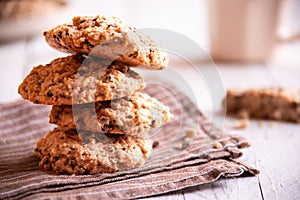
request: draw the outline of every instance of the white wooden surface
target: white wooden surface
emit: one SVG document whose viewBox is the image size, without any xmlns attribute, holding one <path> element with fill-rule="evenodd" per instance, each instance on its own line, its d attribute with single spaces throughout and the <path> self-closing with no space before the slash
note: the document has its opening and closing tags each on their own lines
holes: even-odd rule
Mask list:
<svg viewBox="0 0 300 200">
<path fill-rule="evenodd" d="M 300 199 L 300 129 L 300 125 L 289 123 L 251 120 L 250 127 L 239 131 L 243 134 L 251 141 L 252 147 L 244 150 L 244 156 L 240 159 L 251 165 L 257 167 L 261 172 L 257 177 L 244 177 L 233 179 L 222 179 L 216 182 L 182 190 L 168 194 L 152 197 L 147 199 L 216 199 L 224 200 L 229 199 L 296 199 Z M 276 50 L 272 59 L 267 64 L 245 64 L 221 63 L 217 64 L 225 88 L 239 87 L 240 88 L 270 86 L 300 87 L 300 42 L 282 46 Z M 47 46 L 42 37 L 38 37 L 5 44 L 0 44 L 0 102 L 6 102 L 18 98 L 17 92 L 17 87 L 21 80 L 29 71 L 32 66 L 48 63 L 52 59 L 63 55 Z M 201 109 L 210 114 L 209 103 L 205 94 L 199 87 L 201 80 L 196 78 L 190 78 L 194 76 L 193 70 L 184 64 L 176 64 L 169 66 L 190 80 L 192 87 L 197 93 L 197 100 Z M 131 19 L 133 24 L 142 23 L 127 13 L 122 13 L 122 9 L 117 7 L 113 8 L 106 6 L 106 13 L 112 13 L 123 16 Z M 224 126 L 228 128 L 234 124 L 235 120 L 227 117 Z M 201 62 L 197 67 L 207 68 L 212 67 L 210 63 Z M 192 38 L 197 38 L 192 29 L 188 29 L 186 34 Z M 205 36 L 201 36 L 197 42 L 204 45 L 206 44 Z M 193 7 L 188 7 L 191 11 L 190 15 L 198 16 Z M 201 33 L 201 27 L 198 27 L 197 32 Z M 159 23 L 157 16 L 154 23 Z M 153 22 L 149 17 L 148 22 Z M 171 24 L 169 28 L 174 29 Z M 132 4 L 125 4 L 128 7 Z M 94 6 L 95 11 L 99 11 Z M 74 15 L 75 11 L 69 15 Z"/>
</svg>

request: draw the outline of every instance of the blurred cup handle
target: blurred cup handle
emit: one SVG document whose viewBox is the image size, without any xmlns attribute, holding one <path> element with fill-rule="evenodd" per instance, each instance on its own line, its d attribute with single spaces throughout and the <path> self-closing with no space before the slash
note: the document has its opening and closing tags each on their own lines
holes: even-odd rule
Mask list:
<svg viewBox="0 0 300 200">
<path fill-rule="evenodd" d="M 297 40 L 300 40 L 300 25 L 298 20 L 300 17 L 300 1 L 298 0 L 283 0 L 281 1 L 280 10 L 279 23 L 278 32 L 277 43 L 282 43 L 293 42 Z"/>
<path fill-rule="evenodd" d="M 269 59 L 272 54 L 274 48 L 278 43 L 294 41 L 295 40 L 300 39 L 300 28 L 299 26 L 299 32 L 292 29 L 300 23 L 295 20 L 300 18 L 297 16 L 300 12 L 296 9 L 294 4 L 298 4 L 300 9 L 300 0 L 253 0 L 249 1 L 241 0 L 208 0 L 208 6 L 211 55 L 214 61 L 245 62 L 264 62 Z M 298 34 L 292 34 L 288 35 L 289 32 L 298 32 Z M 280 35 L 280 27 L 285 33 Z"/>
</svg>

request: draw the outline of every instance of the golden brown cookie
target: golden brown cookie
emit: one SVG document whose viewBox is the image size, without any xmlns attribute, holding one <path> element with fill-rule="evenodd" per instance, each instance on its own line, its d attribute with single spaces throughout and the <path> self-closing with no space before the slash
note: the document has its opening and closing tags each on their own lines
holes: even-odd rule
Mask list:
<svg viewBox="0 0 300 200">
<path fill-rule="evenodd" d="M 42 0 L 1 0 L 0 3 L 0 21 L 6 21 L 20 19 L 25 19 L 29 17 L 39 17 L 53 12 L 66 6 L 67 3 L 61 0 L 48 1 Z M 27 20 L 31 20 L 33 19 L 29 19 Z"/>
<path fill-rule="evenodd" d="M 274 88 L 262 88 L 260 89 L 234 90 L 227 91 L 226 100 L 226 109 L 229 114 L 233 114 L 238 115 L 242 117 L 261 118 L 279 120 L 289 121 L 294 122 L 300 122 L 300 89 Z"/>
<path fill-rule="evenodd" d="M 49 45 L 58 50 L 66 52 L 74 52 L 82 54 L 87 54 L 103 58 L 108 58 L 129 64 L 129 65 L 147 69 L 157 70 L 166 68 L 168 64 L 168 56 L 166 52 L 158 48 L 156 44 L 148 37 L 136 31 L 134 27 L 129 26 L 127 23 L 116 17 L 108 17 L 97 15 L 99 16 L 80 16 L 74 17 L 72 22 L 56 26 L 50 30 L 44 32 L 45 39 Z"/>
<path fill-rule="evenodd" d="M 169 111 L 169 108 L 162 103 L 146 94 L 142 93 L 135 93 L 129 99 L 125 98 L 110 101 L 98 102 L 94 104 L 85 104 L 73 106 L 62 106 L 53 106 L 49 116 L 50 122 L 67 128 L 98 132 L 114 134 L 143 135 L 155 128 L 159 127 L 166 123 L 174 117 Z M 76 123 L 76 128 L 74 123 L 74 122 Z"/>
<path fill-rule="evenodd" d="M 22 97 L 35 103 L 55 105 L 66 105 L 88 103 L 98 101 L 104 101 L 131 95 L 136 91 L 143 89 L 145 85 L 142 77 L 137 73 L 131 70 L 128 65 L 121 63 L 114 63 L 107 67 L 106 62 L 90 58 L 86 58 L 81 55 L 77 54 L 53 60 L 51 63 L 44 66 L 40 65 L 34 68 L 30 73 L 23 81 L 18 90 Z"/>
<path fill-rule="evenodd" d="M 152 142 L 150 139 L 140 138 L 124 135 L 107 135 L 99 133 L 85 132 L 81 132 L 78 134 L 75 130 L 58 127 L 48 133 L 45 137 L 40 139 L 36 144 L 35 152 L 39 160 L 39 166 L 47 170 L 51 170 L 57 173 L 76 174 L 93 174 L 107 172 L 112 172 L 130 169 L 143 165 L 149 156 L 152 150 Z"/>
</svg>

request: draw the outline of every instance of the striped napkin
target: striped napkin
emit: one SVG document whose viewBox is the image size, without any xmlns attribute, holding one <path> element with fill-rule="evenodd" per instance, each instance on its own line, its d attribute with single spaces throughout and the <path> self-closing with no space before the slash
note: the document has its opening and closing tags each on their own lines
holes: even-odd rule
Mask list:
<svg viewBox="0 0 300 200">
<path fill-rule="evenodd" d="M 151 157 L 144 166 L 132 170 L 92 175 L 61 175 L 46 171 L 38 167 L 38 161 L 33 151 L 37 140 L 45 135 L 49 131 L 55 126 L 48 124 L 49 106 L 37 105 L 21 100 L 7 104 L 0 104 L 0 177 L 1 181 L 0 188 L 0 199 L 31 199 L 58 198 L 62 199 L 79 197 L 83 199 L 128 199 L 156 195 L 214 181 L 222 177 L 230 177 L 239 176 L 243 174 L 254 175 L 259 173 L 257 170 L 235 160 L 242 155 L 241 148 L 249 146 L 248 140 L 239 135 L 229 135 L 214 127 L 189 98 L 175 88 L 165 87 L 160 84 L 149 84 L 144 91 L 169 106 L 171 111 L 175 116 L 174 120 L 161 128 L 150 133 L 150 138 L 156 143 Z"/>
</svg>

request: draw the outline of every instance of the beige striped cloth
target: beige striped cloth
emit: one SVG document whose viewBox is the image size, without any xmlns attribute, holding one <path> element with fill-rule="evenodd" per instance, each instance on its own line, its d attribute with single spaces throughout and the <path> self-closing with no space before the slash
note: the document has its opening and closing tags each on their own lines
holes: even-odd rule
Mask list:
<svg viewBox="0 0 300 200">
<path fill-rule="evenodd" d="M 60 175 L 45 171 L 38 167 L 38 161 L 34 153 L 35 142 L 54 127 L 48 123 L 49 106 L 37 105 L 21 100 L 7 104 L 0 104 L 0 177 L 1 181 L 0 188 L 0 199 L 38 199 L 53 198 L 68 199 L 72 198 L 91 199 L 129 199 L 156 195 L 214 181 L 222 177 L 231 177 L 243 174 L 253 175 L 258 174 L 257 170 L 234 160 L 242 155 L 240 148 L 249 146 L 248 141 L 243 136 L 226 134 L 212 126 L 207 119 L 197 108 L 190 99 L 174 88 L 164 86 L 160 84 L 151 84 L 143 91 L 167 104 L 175 116 L 174 120 L 156 131 L 150 134 L 151 139 L 158 142 L 158 146 L 154 148 L 154 152 L 148 162 L 142 167 L 127 171 L 90 175 L 73 176 L 69 175 Z M 186 143 L 182 142 L 186 135 L 186 130 L 194 129 L 198 133 L 192 142 Z M 212 144 L 217 140 L 222 144 L 222 148 L 212 148 Z"/>
</svg>

